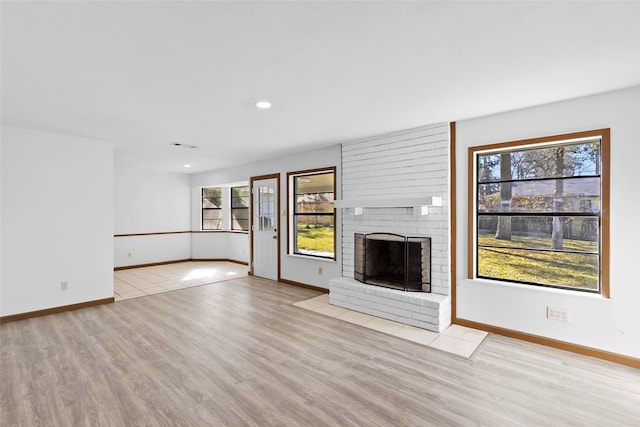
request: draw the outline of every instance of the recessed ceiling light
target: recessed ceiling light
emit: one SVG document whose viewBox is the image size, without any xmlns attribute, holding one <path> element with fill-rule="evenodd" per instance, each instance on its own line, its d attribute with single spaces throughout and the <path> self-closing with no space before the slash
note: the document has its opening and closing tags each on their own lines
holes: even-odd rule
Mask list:
<svg viewBox="0 0 640 427">
<path fill-rule="evenodd" d="M 255 104 L 257 108 L 262 109 L 268 109 L 271 107 L 271 103 L 267 101 L 259 101 Z"/>
<path fill-rule="evenodd" d="M 190 168 L 193 166 L 190 164 L 186 164 L 185 163 L 184 168 Z"/>
</svg>

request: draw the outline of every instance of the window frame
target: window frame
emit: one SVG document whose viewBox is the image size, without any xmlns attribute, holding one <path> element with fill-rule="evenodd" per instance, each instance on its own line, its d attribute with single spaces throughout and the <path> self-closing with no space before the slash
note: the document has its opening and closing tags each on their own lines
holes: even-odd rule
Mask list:
<svg viewBox="0 0 640 427">
<path fill-rule="evenodd" d="M 222 205 L 224 202 L 222 187 L 201 187 L 201 231 L 223 231 L 223 212 Z M 204 205 L 205 193 L 205 189 L 218 189 L 220 192 L 221 206 L 217 208 L 206 208 L 202 205 Z M 205 223 L 205 216 L 204 211 L 211 211 L 216 210 L 220 211 L 220 220 L 218 228 L 205 228 L 204 221 Z"/>
<path fill-rule="evenodd" d="M 251 191 L 249 185 L 240 186 L 230 187 L 230 215 L 231 217 L 230 230 L 235 231 L 243 231 L 248 232 L 250 227 L 250 221 L 249 214 L 250 216 L 249 208 Z M 234 228 L 234 211 L 238 210 L 245 210 L 247 217 L 247 228 Z M 234 199 L 239 199 L 242 198 L 246 198 L 247 206 L 243 207 L 234 207 Z M 238 197 L 234 197 L 234 189 L 246 189 L 247 193 L 246 196 Z"/>
<path fill-rule="evenodd" d="M 574 292 L 596 294 L 609 299 L 610 293 L 609 271 L 610 237 L 609 231 L 610 213 L 610 128 L 600 129 L 521 140 L 472 147 L 468 149 L 468 231 L 467 276 L 469 280 L 489 280 L 503 283 L 523 285 L 532 288 L 554 288 Z M 498 151 L 509 152 L 536 147 L 552 147 L 596 139 L 600 139 L 600 197 L 599 286 L 598 290 L 583 289 L 566 286 L 559 286 L 551 284 L 525 283 L 520 281 L 478 277 L 478 208 L 477 204 L 478 174 L 476 162 L 479 154 Z"/>
<path fill-rule="evenodd" d="M 287 207 L 287 221 L 288 227 L 287 254 L 296 256 L 307 257 L 316 259 L 331 260 L 335 261 L 337 256 L 336 222 L 336 210 L 334 206 L 331 213 L 322 213 L 323 216 L 333 216 L 333 252 L 331 256 L 325 256 L 301 253 L 296 251 L 296 241 L 297 237 L 296 222 L 296 194 L 295 196 L 296 187 L 295 180 L 300 177 L 332 173 L 333 175 L 333 198 L 335 202 L 337 189 L 336 184 L 336 166 L 304 170 L 290 172 L 287 173 L 287 196 L 288 200 Z"/>
</svg>

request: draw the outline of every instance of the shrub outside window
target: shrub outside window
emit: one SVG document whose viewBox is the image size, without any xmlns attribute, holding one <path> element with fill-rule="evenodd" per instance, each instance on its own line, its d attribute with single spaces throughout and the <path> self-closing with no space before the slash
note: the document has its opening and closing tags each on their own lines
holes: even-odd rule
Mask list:
<svg viewBox="0 0 640 427">
<path fill-rule="evenodd" d="M 335 213 L 333 205 L 335 194 L 335 168 L 289 173 L 290 181 L 293 185 L 292 194 L 292 205 L 293 215 L 290 233 L 292 237 L 293 253 L 303 255 L 335 259 Z"/>
<path fill-rule="evenodd" d="M 474 182 L 469 187 L 474 191 L 475 227 L 475 277 L 534 285 L 608 294 L 608 220 L 602 213 L 608 211 L 608 176 L 609 132 L 603 130 L 470 148 L 470 159 L 475 166 Z"/>
<path fill-rule="evenodd" d="M 249 198 L 250 194 L 248 185 L 241 187 L 231 187 L 231 230 L 237 230 L 248 231 L 249 227 Z"/>
<path fill-rule="evenodd" d="M 217 187 L 214 188 L 210 187 L 208 188 L 202 188 L 202 230 L 222 230 L 222 193 L 221 188 Z"/>
</svg>

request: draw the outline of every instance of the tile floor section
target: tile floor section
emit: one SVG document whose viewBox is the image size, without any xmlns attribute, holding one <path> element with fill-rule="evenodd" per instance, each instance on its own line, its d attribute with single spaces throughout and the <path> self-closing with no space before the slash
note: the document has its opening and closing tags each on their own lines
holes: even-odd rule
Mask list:
<svg viewBox="0 0 640 427">
<path fill-rule="evenodd" d="M 423 345 L 467 358 L 471 358 L 488 334 L 487 332 L 452 324 L 445 332 L 438 333 L 369 315 L 329 304 L 329 294 L 324 294 L 313 298 L 294 303 L 294 306 L 309 310 L 338 319 L 401 338 Z"/>
<path fill-rule="evenodd" d="M 193 261 L 121 270 L 114 271 L 114 297 L 116 301 L 196 286 L 234 279 L 247 275 L 248 267 L 242 264 L 220 261 Z"/>
</svg>

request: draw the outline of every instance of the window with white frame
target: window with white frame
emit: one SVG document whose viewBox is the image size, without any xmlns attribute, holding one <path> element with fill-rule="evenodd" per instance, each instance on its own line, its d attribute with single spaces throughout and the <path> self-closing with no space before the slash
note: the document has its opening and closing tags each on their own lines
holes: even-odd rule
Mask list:
<svg viewBox="0 0 640 427">
<path fill-rule="evenodd" d="M 204 187 L 201 194 L 202 198 L 202 221 L 201 225 L 203 230 L 222 230 L 222 189 L 219 187 Z"/>
<path fill-rule="evenodd" d="M 328 168 L 288 173 L 289 191 L 290 224 L 289 233 L 289 253 L 301 255 L 335 259 L 335 211 L 333 205 L 336 190 L 335 177 L 336 168 Z"/>
<path fill-rule="evenodd" d="M 470 234 L 470 277 L 596 293 L 608 296 L 608 228 L 609 188 L 608 175 L 609 153 L 609 129 L 598 130 L 469 148 L 469 159 L 471 163 L 469 184 L 470 198 L 469 215 L 474 228 Z"/>
</svg>

